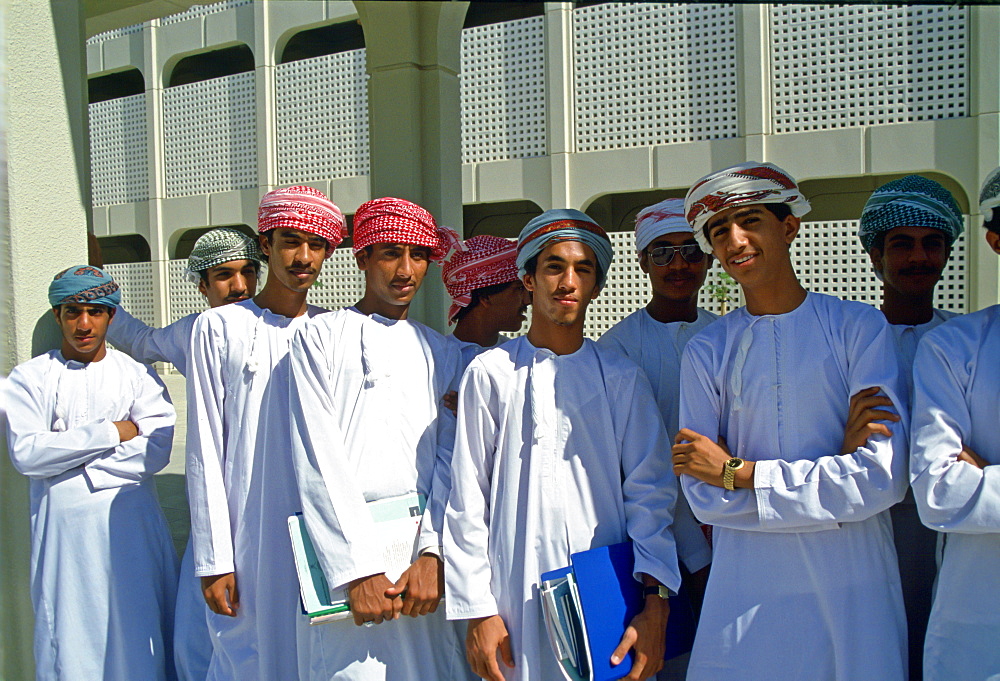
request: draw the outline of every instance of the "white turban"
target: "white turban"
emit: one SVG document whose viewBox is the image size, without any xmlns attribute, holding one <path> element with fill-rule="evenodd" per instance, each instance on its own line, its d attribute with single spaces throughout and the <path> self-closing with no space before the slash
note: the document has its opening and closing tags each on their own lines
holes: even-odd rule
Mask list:
<svg viewBox="0 0 1000 681">
<path fill-rule="evenodd" d="M 671 198 L 645 208 L 636 215 L 635 250 L 640 253 L 645 250 L 648 245 L 661 236 L 668 234 L 680 232 L 692 233 L 692 228 L 685 217 L 684 208 L 684 200 L 677 198 Z"/>
<path fill-rule="evenodd" d="M 736 206 L 750 204 L 788 204 L 794 217 L 803 217 L 812 207 L 801 193 L 795 181 L 787 172 L 770 163 L 746 162 L 707 175 L 696 182 L 688 192 L 685 201 L 685 212 L 688 222 L 692 225 L 695 236 L 705 252 L 712 253 L 711 246 L 704 233 L 704 227 L 714 215 Z"/>
</svg>

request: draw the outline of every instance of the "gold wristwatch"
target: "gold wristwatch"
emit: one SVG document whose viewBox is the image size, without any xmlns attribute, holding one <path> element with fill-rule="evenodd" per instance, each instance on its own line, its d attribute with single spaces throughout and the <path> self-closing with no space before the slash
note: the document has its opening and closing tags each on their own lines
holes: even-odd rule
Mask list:
<svg viewBox="0 0 1000 681">
<path fill-rule="evenodd" d="M 723 485 L 726 490 L 734 490 L 735 472 L 744 467 L 745 461 L 739 458 L 734 457 L 729 459 L 724 465 L 723 476 Z"/>
</svg>

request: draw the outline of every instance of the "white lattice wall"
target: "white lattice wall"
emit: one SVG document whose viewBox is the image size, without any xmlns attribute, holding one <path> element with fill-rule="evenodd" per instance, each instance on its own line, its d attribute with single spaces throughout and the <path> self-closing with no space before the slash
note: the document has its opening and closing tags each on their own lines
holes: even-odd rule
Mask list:
<svg viewBox="0 0 1000 681">
<path fill-rule="evenodd" d="M 94 45 L 118 37 L 141 32 L 146 24 L 137 24 L 110 30 L 93 36 L 86 40 L 86 45 Z"/>
<path fill-rule="evenodd" d="M 804 222 L 792 248 L 792 255 L 800 281 L 809 290 L 825 293 L 838 297 L 878 305 L 881 300 L 881 284 L 876 278 L 868 257 L 863 251 L 857 238 L 858 220 L 827 222 Z M 940 308 L 962 313 L 966 312 L 968 304 L 967 291 L 966 240 L 964 235 L 954 244 L 950 260 L 938 285 L 935 305 Z"/>
<path fill-rule="evenodd" d="M 461 42 L 461 64 L 462 160 L 465 164 L 546 155 L 544 28 L 542 16 L 525 19 L 486 25 L 463 30 Z"/>
<path fill-rule="evenodd" d="M 735 137 L 737 133 L 736 15 L 732 5 L 702 5 L 635 2 L 594 5 L 574 10 L 576 86 L 577 152 Z"/>
<path fill-rule="evenodd" d="M 89 104 L 90 147 L 92 178 L 92 199 L 94 205 L 99 206 L 143 201 L 149 199 L 145 94 L 131 96 Z"/>
<path fill-rule="evenodd" d="M 364 279 L 350 248 L 337 248 L 329 259 L 325 261 L 317 283 L 310 288 L 308 295 L 308 303 L 331 310 L 335 310 L 355 304 L 361 299 L 364 293 Z"/>
<path fill-rule="evenodd" d="M 104 268 L 120 286 L 122 293 L 122 306 L 132 315 L 150 325 L 155 324 L 155 311 L 153 287 L 153 263 L 149 262 L 108 264 Z"/>
<path fill-rule="evenodd" d="M 225 1 L 202 5 L 195 5 L 185 11 L 166 17 L 161 20 L 161 25 L 167 25 L 194 18 L 200 17 L 233 9 L 242 6 L 252 4 L 252 0 L 225 0 Z"/>
<path fill-rule="evenodd" d="M 955 6 L 771 5 L 772 93 L 775 133 L 967 116 L 968 78 L 968 9 Z"/>
<path fill-rule="evenodd" d="M 165 89 L 163 93 L 164 117 L 164 153 L 166 192 L 169 197 L 251 188 L 257 185 L 255 88 L 255 73 L 248 72 Z"/>
<path fill-rule="evenodd" d="M 199 293 L 197 286 L 186 279 L 184 272 L 188 259 L 169 260 L 167 265 L 169 288 L 169 322 L 172 323 L 192 313 L 200 313 L 208 308 L 207 299 Z"/>
<path fill-rule="evenodd" d="M 361 49 L 277 65 L 276 70 L 278 161 L 279 183 L 286 184 L 369 174 L 369 166 L 367 78 L 365 67 L 365 49 Z"/>
</svg>

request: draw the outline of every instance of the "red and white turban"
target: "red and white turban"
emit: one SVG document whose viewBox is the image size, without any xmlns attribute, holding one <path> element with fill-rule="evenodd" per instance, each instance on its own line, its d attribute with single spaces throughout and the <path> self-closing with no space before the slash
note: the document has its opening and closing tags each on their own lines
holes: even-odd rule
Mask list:
<svg viewBox="0 0 1000 681">
<path fill-rule="evenodd" d="M 636 215 L 636 231 L 635 238 L 636 252 L 641 253 L 651 243 L 656 239 L 667 234 L 679 232 L 692 233 L 692 228 L 685 217 L 684 208 L 684 200 L 677 198 L 671 198 L 645 208 Z"/>
<path fill-rule="evenodd" d="M 461 242 L 456 232 L 446 227 L 439 227 L 429 211 L 413 203 L 399 198 L 385 197 L 366 202 L 357 209 L 353 219 L 353 251 L 355 255 L 372 244 L 385 243 L 405 244 L 428 247 L 431 251 L 430 260 L 438 263 L 453 249 L 461 249 Z"/>
<path fill-rule="evenodd" d="M 739 205 L 777 203 L 788 204 L 794 217 L 803 217 L 812 207 L 801 193 L 794 179 L 787 172 L 770 163 L 746 162 L 709 174 L 697 181 L 688 192 L 685 201 L 685 212 L 687 220 L 692 226 L 696 238 L 707 253 L 711 253 L 711 247 L 704 234 L 704 227 L 714 215 Z"/>
<path fill-rule="evenodd" d="M 345 220 L 341 211 L 323 192 L 307 186 L 294 186 L 284 189 L 276 189 L 264 195 L 260 201 L 258 213 L 258 232 L 263 233 L 276 228 L 284 228 L 297 230 L 320 236 L 328 242 L 326 257 L 330 257 L 335 249 L 348 235 Z"/>
<path fill-rule="evenodd" d="M 460 310 L 470 304 L 472 291 L 482 288 L 519 280 L 516 262 L 517 244 L 506 239 L 487 235 L 479 235 L 466 240 L 462 248 L 455 250 L 442 266 L 442 277 L 446 288 L 453 302 L 448 312 L 449 322 L 453 320 Z"/>
</svg>

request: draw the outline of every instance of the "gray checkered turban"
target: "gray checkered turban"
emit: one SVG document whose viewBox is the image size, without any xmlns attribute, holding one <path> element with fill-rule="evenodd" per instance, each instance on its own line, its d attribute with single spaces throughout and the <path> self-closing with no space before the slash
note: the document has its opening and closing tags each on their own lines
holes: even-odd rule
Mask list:
<svg viewBox="0 0 1000 681">
<path fill-rule="evenodd" d="M 202 273 L 212 267 L 235 260 L 252 260 L 259 266 L 263 261 L 263 256 L 256 242 L 235 228 L 223 227 L 207 232 L 198 238 L 189 257 L 185 273 L 189 281 L 196 284 L 200 282 Z"/>
<path fill-rule="evenodd" d="M 863 208 L 858 236 L 866 252 L 870 252 L 878 237 L 895 228 L 904 226 L 933 228 L 944 232 L 949 246 L 960 236 L 964 228 L 964 221 L 960 208 L 950 193 L 939 183 L 918 175 L 911 175 L 890 182 L 875 190 Z"/>
</svg>

